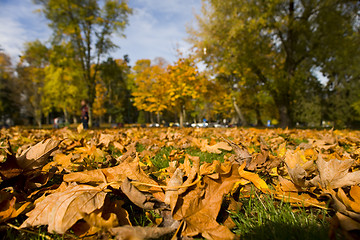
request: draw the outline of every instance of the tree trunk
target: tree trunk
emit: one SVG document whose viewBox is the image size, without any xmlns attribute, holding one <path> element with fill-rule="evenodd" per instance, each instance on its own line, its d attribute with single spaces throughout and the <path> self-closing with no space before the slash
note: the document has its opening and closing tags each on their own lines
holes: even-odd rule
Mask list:
<svg viewBox="0 0 360 240">
<path fill-rule="evenodd" d="M 182 110 L 180 110 L 179 113 L 179 122 L 180 128 L 183 128 L 184 117 L 183 113 L 184 114 Z"/>
<path fill-rule="evenodd" d="M 232 98 L 232 99 L 235 110 L 241 122 L 242 127 L 243 126 L 247 126 L 248 124 L 241 111 L 241 110 L 237 104 L 235 97 Z"/>
<path fill-rule="evenodd" d="M 66 107 L 63 108 L 64 118 L 66 119 L 64 119 L 66 124 L 70 123 L 69 122 L 68 117 L 68 113 Z"/>
<path fill-rule="evenodd" d="M 263 122 L 262 124 L 260 109 L 259 111 L 258 105 L 255 110 L 256 114 L 257 121 L 256 125 L 259 126 L 264 126 Z"/>
<path fill-rule="evenodd" d="M 290 118 L 288 112 L 288 107 L 285 105 L 283 104 L 279 106 L 280 123 L 280 127 L 282 128 L 286 128 L 286 127 L 290 126 Z"/>
<path fill-rule="evenodd" d="M 88 123 L 89 127 L 92 127 L 93 123 L 92 118 L 92 108 L 89 103 L 88 107 L 88 111 L 89 119 Z"/>
<path fill-rule="evenodd" d="M 161 113 L 157 112 L 157 123 L 160 124 L 160 114 Z"/>
<path fill-rule="evenodd" d="M 41 127 L 42 129 L 42 123 L 41 119 L 42 113 L 41 109 L 36 109 L 35 112 L 35 119 L 36 123 L 40 129 Z"/>
</svg>

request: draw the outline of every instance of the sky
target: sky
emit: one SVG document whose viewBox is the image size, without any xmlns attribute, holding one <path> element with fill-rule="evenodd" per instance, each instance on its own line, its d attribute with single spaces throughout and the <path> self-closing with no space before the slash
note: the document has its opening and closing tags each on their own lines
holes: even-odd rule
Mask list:
<svg viewBox="0 0 360 240">
<path fill-rule="evenodd" d="M 110 54 L 114 58 L 121 58 L 128 53 L 130 60 L 130 64 L 134 65 L 137 59 L 149 59 L 153 60 L 157 57 L 165 58 L 170 63 L 176 61 L 177 57 L 177 49 L 185 52 L 191 47 L 186 41 L 187 36 L 186 29 L 186 25 L 195 25 L 194 14 L 200 12 L 201 4 L 201 0 L 129 0 L 128 3 L 133 10 L 133 14 L 129 17 L 129 23 L 124 32 L 127 38 L 121 38 L 116 35 L 113 38 L 114 43 L 121 47 Z M 51 29 L 47 26 L 48 22 L 41 14 L 35 11 L 40 7 L 32 3 L 32 0 L 0 0 L 0 46 L 3 51 L 11 56 L 13 62 L 17 62 L 19 57 L 24 48 L 24 43 L 28 41 L 34 41 L 38 39 L 43 42 L 48 41 L 52 33 Z"/>
</svg>

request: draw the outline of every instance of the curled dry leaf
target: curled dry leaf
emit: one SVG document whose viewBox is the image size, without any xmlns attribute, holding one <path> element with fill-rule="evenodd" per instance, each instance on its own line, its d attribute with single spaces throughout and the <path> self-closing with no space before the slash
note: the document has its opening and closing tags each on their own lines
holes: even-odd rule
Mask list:
<svg viewBox="0 0 360 240">
<path fill-rule="evenodd" d="M 177 168 L 167 184 L 168 187 L 172 187 L 181 186 L 183 182 L 183 180 L 184 172 L 179 168 Z M 166 189 L 164 202 L 169 205 L 170 205 L 170 200 L 173 195 L 177 194 L 178 188 L 172 188 L 170 189 Z"/>
<path fill-rule="evenodd" d="M 48 231 L 63 234 L 79 220 L 83 218 L 83 214 L 89 214 L 102 207 L 103 206 L 106 193 L 101 188 L 84 185 L 69 185 L 65 191 L 51 194 L 45 198 L 35 206 L 35 208 L 27 214 L 29 218 L 25 220 L 20 227 L 23 228 L 42 225 L 48 225 Z"/>
<path fill-rule="evenodd" d="M 225 141 L 231 146 L 235 153 L 235 158 L 233 159 L 241 165 L 244 163 L 242 162 L 246 162 L 246 168 L 249 167 L 250 163 L 251 163 L 252 157 L 251 155 L 246 148 L 246 147 L 241 144 L 239 145 L 230 140 L 224 138 Z"/>
<path fill-rule="evenodd" d="M 240 176 L 238 171 L 239 165 L 237 164 L 233 164 L 228 172 L 219 173 L 219 178 L 213 179 L 206 175 L 203 178 L 202 184 L 198 184 L 195 186 L 190 188 L 185 192 L 177 196 L 177 199 L 171 202 L 171 206 L 174 220 L 182 220 L 185 222 L 182 236 L 187 237 L 192 237 L 199 234 L 208 239 L 234 239 L 235 235 L 225 226 L 219 224 L 216 220 L 220 210 L 224 195 L 230 192 L 236 182 L 240 180 Z"/>
<path fill-rule="evenodd" d="M 93 184 L 107 183 L 111 183 L 113 182 L 112 186 L 116 187 L 120 185 L 127 177 L 132 180 L 135 180 L 143 183 L 147 183 L 151 184 L 158 185 L 158 183 L 150 178 L 144 171 L 140 168 L 138 159 L 130 159 L 128 158 L 122 162 L 117 166 L 109 168 L 99 169 L 88 171 L 69 173 L 71 174 L 64 175 L 64 182 L 73 182 Z"/>
<path fill-rule="evenodd" d="M 219 142 L 215 144 L 210 146 L 211 145 L 203 144 L 202 148 L 201 146 L 201 151 L 206 152 L 219 154 L 223 151 L 219 150 L 222 149 L 227 151 L 231 151 L 233 149 L 225 142 Z"/>
<path fill-rule="evenodd" d="M 121 186 L 121 189 L 124 194 L 136 205 L 146 210 L 152 210 L 160 207 L 161 203 L 155 199 L 152 195 L 146 195 L 138 190 L 131 182 L 127 177 L 123 182 Z"/>
<path fill-rule="evenodd" d="M 110 134 L 106 134 L 102 133 L 100 136 L 99 141 L 99 145 L 101 144 L 105 146 L 106 148 L 109 147 L 109 144 L 114 141 L 114 135 Z"/>
<path fill-rule="evenodd" d="M 326 162 L 319 153 L 316 163 L 319 171 L 320 181 L 321 186 L 325 188 L 340 188 L 346 186 L 357 185 L 360 181 L 360 171 L 350 172 L 349 171 L 354 161 L 351 159 L 344 160 L 332 159 Z"/>
<path fill-rule="evenodd" d="M 6 221 L 10 219 L 15 218 L 23 212 L 30 204 L 30 202 L 27 202 L 21 205 L 20 207 L 15 205 L 16 201 L 16 197 L 12 197 L 11 199 L 4 199 L 4 200 L 0 202 L 0 223 L 6 222 Z"/>
<path fill-rule="evenodd" d="M 151 227 L 129 226 L 125 226 L 109 229 L 110 233 L 118 240 L 126 240 L 130 239 L 134 240 L 151 239 L 156 239 L 173 232 L 177 229 L 177 228 L 176 224 L 175 226 L 167 227 Z"/>
<path fill-rule="evenodd" d="M 101 229 L 108 229 L 113 228 L 119 226 L 118 220 L 116 214 L 114 213 L 110 213 L 108 219 L 104 219 L 101 215 L 102 215 L 102 212 L 100 211 L 94 211 L 89 214 L 81 213 L 81 214 L 83 218 L 89 225 L 89 226 L 94 227 Z"/>
<path fill-rule="evenodd" d="M 47 163 L 47 160 L 51 153 L 57 149 L 59 144 L 60 144 L 60 141 L 51 139 L 47 139 L 40 142 L 26 150 L 17 158 L 17 163 L 22 169 L 26 170 L 30 170 L 42 167 Z"/>
<path fill-rule="evenodd" d="M 314 167 L 313 161 L 307 161 L 305 154 L 303 150 L 301 151 L 292 152 L 291 150 L 288 150 L 285 155 L 285 159 L 284 159 L 288 172 L 289 175 L 294 184 L 300 187 L 306 187 L 309 185 L 309 181 L 307 179 L 308 175 L 309 176 L 308 172 L 311 172 L 315 170 Z"/>
<path fill-rule="evenodd" d="M 255 187 L 264 192 L 265 193 L 270 192 L 270 189 L 264 180 L 260 178 L 258 174 L 244 170 L 246 163 L 243 163 L 242 166 L 239 167 L 239 173 L 240 177 L 245 179 L 253 183 Z"/>
</svg>

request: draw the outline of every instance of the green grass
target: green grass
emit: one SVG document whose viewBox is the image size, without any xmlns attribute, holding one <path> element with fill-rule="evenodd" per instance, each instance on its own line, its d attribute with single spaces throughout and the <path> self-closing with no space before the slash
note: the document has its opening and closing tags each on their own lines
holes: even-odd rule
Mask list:
<svg viewBox="0 0 360 240">
<path fill-rule="evenodd" d="M 185 154 L 188 154 L 192 156 L 197 156 L 200 158 L 200 162 L 206 162 L 210 163 L 214 161 L 214 160 L 218 160 L 221 162 L 225 161 L 224 160 L 224 156 L 229 152 L 223 150 L 220 154 L 204 152 L 200 151 L 200 149 L 192 147 L 191 147 L 184 149 L 184 153 L 183 157 L 178 160 L 182 164 L 185 158 Z M 151 161 L 157 169 L 161 169 L 166 168 L 169 166 L 169 156 L 172 150 L 177 149 L 177 148 L 171 146 L 169 147 L 163 147 L 157 152 L 155 156 L 151 158 Z M 136 144 L 136 148 L 138 152 L 143 152 L 141 151 L 145 150 L 145 146 L 141 144 Z M 181 150 L 180 148 L 179 151 Z"/>
<path fill-rule="evenodd" d="M 222 153 L 218 154 L 215 153 L 201 152 L 199 149 L 192 147 L 185 149 L 185 153 L 186 153 L 192 156 L 196 156 L 200 157 L 200 162 L 206 162 L 210 163 L 214 161 L 214 160 L 218 160 L 221 162 L 225 161 L 224 160 L 224 157 L 228 152 L 224 150 Z"/>
<path fill-rule="evenodd" d="M 328 239 L 329 225 L 325 218 L 326 217 L 319 218 L 319 216 L 328 216 L 326 210 L 298 208 L 294 208 L 289 204 L 283 201 L 275 200 L 271 195 L 263 195 L 261 196 L 255 195 L 251 198 L 244 198 L 242 201 L 243 205 L 241 210 L 236 212 L 231 212 L 231 216 L 237 226 L 232 230 L 243 239 L 261 239 L 296 240 L 317 239 L 315 240 Z"/>
</svg>

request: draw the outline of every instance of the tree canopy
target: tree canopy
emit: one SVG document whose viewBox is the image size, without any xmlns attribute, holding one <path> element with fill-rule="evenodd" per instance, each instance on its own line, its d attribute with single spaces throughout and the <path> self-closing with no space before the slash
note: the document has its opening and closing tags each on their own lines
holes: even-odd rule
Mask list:
<svg viewBox="0 0 360 240">
<path fill-rule="evenodd" d="M 318 70 L 323 72 L 326 76 L 330 76 L 329 67 L 333 66 L 335 62 L 350 62 L 350 67 L 336 69 L 353 79 L 359 78 L 350 68 L 359 65 L 359 58 L 353 58 L 351 53 L 359 53 L 358 41 L 359 37 L 359 6 L 358 1 L 323 1 L 313 0 L 307 1 L 285 0 L 263 1 L 259 0 L 249 1 L 231 0 L 227 1 L 215 0 L 203 1 L 202 13 L 197 16 L 198 27 L 189 30 L 190 40 L 201 58 L 213 69 L 215 74 L 224 74 L 230 76 L 247 85 L 252 85 L 254 81 L 272 96 L 279 111 L 281 126 L 288 126 L 298 120 L 295 108 L 306 91 L 313 91 L 319 81 L 315 76 Z M 308 93 L 304 106 L 316 100 L 316 94 Z"/>
</svg>

